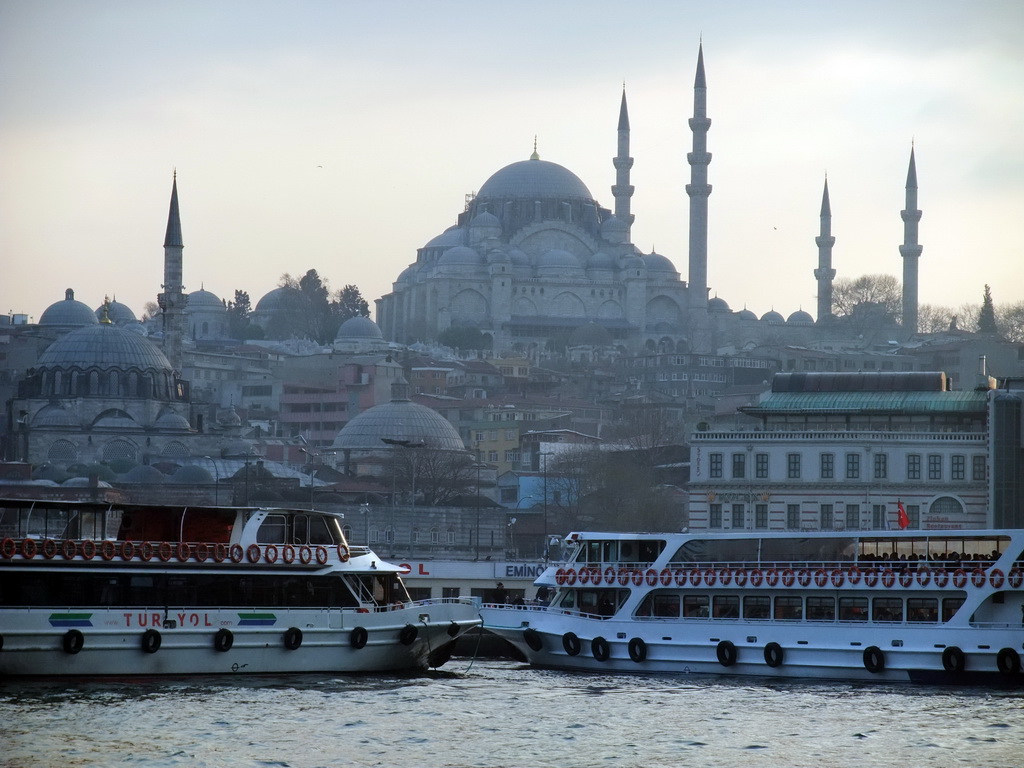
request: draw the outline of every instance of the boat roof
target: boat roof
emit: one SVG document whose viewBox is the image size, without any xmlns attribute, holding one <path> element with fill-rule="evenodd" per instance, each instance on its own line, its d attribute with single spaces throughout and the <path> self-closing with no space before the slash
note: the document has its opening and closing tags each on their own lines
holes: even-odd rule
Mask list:
<svg viewBox="0 0 1024 768">
<path fill-rule="evenodd" d="M 737 540 L 748 539 L 832 539 L 839 538 L 862 539 L 946 539 L 1012 537 L 1021 533 L 1019 529 L 905 529 L 899 530 L 804 531 L 720 531 L 642 532 L 578 531 L 572 532 L 564 539 L 569 542 L 600 540 L 663 540 L 668 538 Z"/>
</svg>

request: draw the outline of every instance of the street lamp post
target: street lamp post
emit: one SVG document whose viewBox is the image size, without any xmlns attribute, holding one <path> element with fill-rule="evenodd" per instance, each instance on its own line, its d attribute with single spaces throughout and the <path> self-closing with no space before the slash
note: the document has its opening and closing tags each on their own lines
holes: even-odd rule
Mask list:
<svg viewBox="0 0 1024 768">
<path fill-rule="evenodd" d="M 392 474 L 392 503 L 391 520 L 389 526 L 389 532 L 391 537 L 390 548 L 390 554 L 394 555 L 394 547 L 395 537 L 394 533 L 395 511 L 395 487 L 397 471 L 397 462 L 393 461 Z M 380 438 L 381 442 L 391 447 L 394 452 L 399 448 L 421 448 L 425 446 L 424 441 L 414 441 L 403 439 Z M 415 509 L 415 461 L 411 463 L 412 473 L 412 512 L 414 515 Z M 397 458 L 397 454 L 393 454 L 393 459 Z"/>
<path fill-rule="evenodd" d="M 538 455 L 540 459 L 543 476 L 543 519 L 542 523 L 543 531 L 543 556 L 546 563 L 548 556 L 548 547 L 547 543 L 548 535 L 548 519 L 547 510 L 548 502 L 547 473 L 546 468 L 547 458 L 551 453 L 540 452 Z"/>
<path fill-rule="evenodd" d="M 309 460 L 310 472 L 309 470 L 310 504 L 310 509 L 314 510 L 314 485 L 316 466 L 314 462 L 318 460 L 322 465 L 324 456 L 337 454 L 337 450 L 319 451 L 311 451 L 301 447 L 299 450 L 306 455 Z"/>
<path fill-rule="evenodd" d="M 216 461 L 210 456 L 203 457 L 210 460 L 215 472 L 215 506 L 219 506 L 219 469 L 216 464 Z"/>
</svg>

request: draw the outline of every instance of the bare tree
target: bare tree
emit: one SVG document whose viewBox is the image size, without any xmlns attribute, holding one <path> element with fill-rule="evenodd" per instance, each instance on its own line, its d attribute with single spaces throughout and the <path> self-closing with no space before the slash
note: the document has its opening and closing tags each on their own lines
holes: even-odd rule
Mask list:
<svg viewBox="0 0 1024 768">
<path fill-rule="evenodd" d="M 872 274 L 850 279 L 842 278 L 835 281 L 833 288 L 833 313 L 837 316 L 851 316 L 857 306 L 868 304 L 879 304 L 891 319 L 900 322 L 902 315 L 902 288 L 898 278 L 884 274 Z"/>
<path fill-rule="evenodd" d="M 475 482 L 474 462 L 468 453 L 440 449 L 426 445 L 420 446 L 416 445 L 392 451 L 390 464 L 398 490 L 418 497 L 425 506 L 445 506 L 473 487 Z"/>
<path fill-rule="evenodd" d="M 1004 338 L 1008 341 L 1019 343 L 1024 343 L 1024 301 L 999 305 L 997 312 L 998 324 Z"/>
</svg>

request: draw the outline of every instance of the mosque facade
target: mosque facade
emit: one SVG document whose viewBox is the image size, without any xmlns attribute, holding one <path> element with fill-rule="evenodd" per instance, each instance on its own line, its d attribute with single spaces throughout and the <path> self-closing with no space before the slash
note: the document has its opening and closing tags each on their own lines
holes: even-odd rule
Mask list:
<svg viewBox="0 0 1024 768">
<path fill-rule="evenodd" d="M 630 128 L 625 92 L 619 109 L 612 208 L 603 208 L 580 178 L 567 168 L 534 155 L 498 170 L 481 186 L 454 224 L 417 251 L 416 260 L 398 276 L 390 292 L 376 301 L 377 319 L 385 338 L 395 342 L 438 341 L 451 328 L 472 328 L 484 333 L 494 352 L 533 355 L 548 348 L 553 340 L 569 338 L 574 330 L 594 323 L 605 328 L 619 354 L 654 352 L 707 352 L 726 345 L 769 340 L 803 344 L 815 339 L 849 335 L 832 315 L 832 258 L 831 211 L 826 180 L 822 201 L 817 263 L 813 271 L 818 297 L 817 320 L 801 308 L 787 317 L 773 310 L 760 318 L 746 310 L 732 311 L 723 299 L 708 296 L 708 209 L 711 192 L 707 138 L 711 123 L 706 111 L 707 88 L 702 50 L 698 51 L 691 130 L 690 181 L 685 187 L 689 202 L 688 275 L 686 280 L 664 254 L 642 252 L 632 242 Z M 904 262 L 904 336 L 916 331 L 918 224 L 916 168 L 912 151 L 908 178 L 904 244 L 898 248 Z"/>
</svg>

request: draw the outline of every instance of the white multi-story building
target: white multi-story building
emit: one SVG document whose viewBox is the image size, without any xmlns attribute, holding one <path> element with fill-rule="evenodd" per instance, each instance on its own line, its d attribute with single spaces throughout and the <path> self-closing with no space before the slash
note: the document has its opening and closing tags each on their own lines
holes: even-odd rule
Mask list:
<svg viewBox="0 0 1024 768">
<path fill-rule="evenodd" d="M 1004 427 L 1015 432 L 1016 455 L 1020 456 L 1020 418 L 1004 418 L 1002 400 L 1020 399 L 995 389 L 991 379 L 975 390 L 949 391 L 944 373 L 786 373 L 775 375 L 771 391 L 756 405 L 739 409 L 761 423 L 744 431 L 695 433 L 692 444 L 689 522 L 691 529 L 839 530 L 897 528 L 899 503 L 903 504 L 911 528 L 950 529 L 1021 524 L 1018 498 L 1000 513 L 992 499 L 998 484 L 990 480 L 996 437 Z M 1007 478 L 1012 487 L 1020 486 L 1020 478 Z"/>
</svg>

